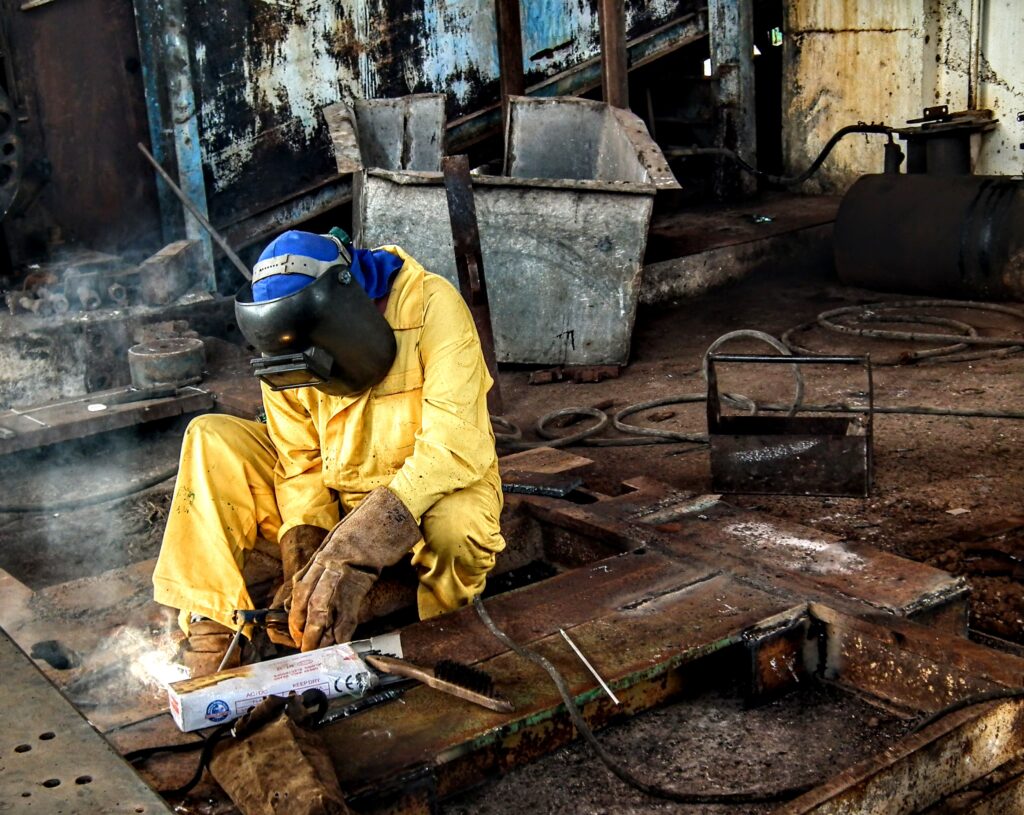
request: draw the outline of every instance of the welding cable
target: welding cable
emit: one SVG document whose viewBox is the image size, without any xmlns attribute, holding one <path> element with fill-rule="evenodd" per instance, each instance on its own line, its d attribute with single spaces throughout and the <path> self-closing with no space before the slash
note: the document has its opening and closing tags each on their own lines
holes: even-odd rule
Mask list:
<svg viewBox="0 0 1024 815">
<path fill-rule="evenodd" d="M 920 362 L 959 362 L 1010 355 L 1024 349 L 1024 338 L 980 336 L 975 327 L 962 321 L 940 316 L 908 313 L 907 309 L 932 309 L 937 308 L 979 310 L 1010 316 L 1024 322 L 1024 311 L 1008 306 L 981 302 L 938 299 L 881 302 L 860 306 L 847 306 L 823 312 L 813 320 L 786 330 L 781 339 L 793 351 L 810 355 L 823 353 L 803 346 L 794 339 L 795 335 L 818 327 L 832 333 L 889 341 L 939 343 L 935 347 L 914 351 L 904 351 L 892 358 L 872 359 L 872 366 L 894 366 Z M 863 324 L 914 324 L 943 326 L 959 333 L 953 334 L 929 332 L 902 331 L 867 327 Z"/>
<path fill-rule="evenodd" d="M 615 429 L 627 435 L 619 437 L 595 437 L 610 421 L 605 411 L 591 407 L 574 407 L 562 408 L 543 415 L 534 426 L 535 432 L 542 437 L 542 441 L 522 441 L 522 430 L 504 417 L 492 416 L 491 420 L 498 446 L 504 449 L 524 450 L 539 447 L 564 447 L 577 444 L 598 447 L 628 446 L 673 443 L 708 444 L 707 434 L 669 430 L 625 422 L 626 417 L 646 410 L 669 405 L 706 402 L 706 392 L 680 394 L 630 405 L 616 412 L 610 420 Z M 725 333 L 710 344 L 703 355 L 701 371 L 706 384 L 709 373 L 709 359 L 714 352 L 725 343 L 740 339 L 751 339 L 766 343 L 783 355 L 792 355 L 792 351 L 784 342 L 764 332 L 748 329 L 742 329 Z M 558 436 L 547 427 L 552 421 L 568 416 L 582 416 L 595 418 L 595 422 L 572 434 Z M 794 380 L 794 399 L 787 409 L 788 415 L 793 415 L 801 409 L 805 388 L 803 376 L 797 365 L 792 365 Z M 752 415 L 757 413 L 757 403 L 745 395 L 722 393 L 721 400 Z"/>
<path fill-rule="evenodd" d="M 813 788 L 813 784 L 798 785 L 768 792 L 752 791 L 735 791 L 716 793 L 679 790 L 665 787 L 639 779 L 620 764 L 601 744 L 583 717 L 564 678 L 555 666 L 542 655 L 514 641 L 494 623 L 478 594 L 473 601 L 476 612 L 488 631 L 505 646 L 521 657 L 538 666 L 548 674 L 558 691 L 565 707 L 577 731 L 588 743 L 610 772 L 627 784 L 650 796 L 683 804 L 743 804 L 774 803 L 793 798 Z"/>
<path fill-rule="evenodd" d="M 780 176 L 763 171 L 750 164 L 732 150 L 722 147 L 667 148 L 664 152 L 666 158 L 673 158 L 706 155 L 715 155 L 727 158 L 736 163 L 739 168 L 752 175 L 779 186 L 797 186 L 808 180 L 822 165 L 829 154 L 843 137 L 853 134 L 883 134 L 888 136 L 889 142 L 893 143 L 893 128 L 884 124 L 859 122 L 853 125 L 846 126 L 834 133 L 807 169 L 795 176 Z"/>
<path fill-rule="evenodd" d="M 149 477 L 114 490 L 79 499 L 62 500 L 51 502 L 42 502 L 22 504 L 0 504 L 0 514 L 7 513 L 39 513 L 68 511 L 129 497 L 142 492 L 166 481 L 175 476 L 178 470 L 178 464 L 172 467 L 161 471 Z"/>
</svg>

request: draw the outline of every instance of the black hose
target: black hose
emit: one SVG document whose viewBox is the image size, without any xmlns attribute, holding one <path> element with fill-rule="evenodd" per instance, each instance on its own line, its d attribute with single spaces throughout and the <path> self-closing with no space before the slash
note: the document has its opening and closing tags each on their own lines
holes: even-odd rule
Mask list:
<svg viewBox="0 0 1024 815">
<path fill-rule="evenodd" d="M 714 793 L 672 789 L 642 780 L 625 768 L 602 746 L 580 712 L 564 678 L 553 664 L 540 654 L 515 642 L 495 625 L 478 595 L 473 602 L 479 617 L 490 633 L 509 649 L 544 670 L 552 680 L 577 731 L 590 745 L 598 757 L 613 774 L 627 784 L 650 796 L 683 804 L 743 804 L 772 803 L 796 797 L 812 788 L 812 784 L 799 785 L 766 792 L 756 791 L 734 791 Z"/>
<path fill-rule="evenodd" d="M 883 124 L 861 123 L 846 126 L 837 131 L 828 141 L 808 168 L 797 176 L 779 176 L 760 170 L 747 162 L 735 152 L 727 148 L 719 147 L 668 148 L 664 153 L 668 158 L 700 155 L 719 155 L 730 159 L 746 172 L 778 186 L 796 186 L 806 181 L 818 170 L 837 143 L 844 137 L 851 134 L 885 134 L 892 140 L 893 128 Z"/>
</svg>

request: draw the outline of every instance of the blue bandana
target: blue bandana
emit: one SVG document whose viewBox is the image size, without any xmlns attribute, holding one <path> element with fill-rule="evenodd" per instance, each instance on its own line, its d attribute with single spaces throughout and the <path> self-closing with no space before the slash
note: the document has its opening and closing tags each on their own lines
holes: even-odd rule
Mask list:
<svg viewBox="0 0 1024 815">
<path fill-rule="evenodd" d="M 337 263 L 340 255 L 338 244 L 330 237 L 291 229 L 276 238 L 265 249 L 254 267 L 252 289 L 254 303 L 288 296 L 299 291 Z M 389 292 L 394 278 L 403 264 L 402 259 L 384 250 L 350 250 L 352 257 L 351 273 L 371 299 L 381 298 Z"/>
<path fill-rule="evenodd" d="M 352 257 L 351 271 L 354 278 L 361 286 L 371 299 L 377 299 L 385 295 L 389 292 L 395 276 L 401 268 L 404 262 L 401 258 L 385 250 L 376 250 L 356 249 L 351 251 Z"/>
</svg>

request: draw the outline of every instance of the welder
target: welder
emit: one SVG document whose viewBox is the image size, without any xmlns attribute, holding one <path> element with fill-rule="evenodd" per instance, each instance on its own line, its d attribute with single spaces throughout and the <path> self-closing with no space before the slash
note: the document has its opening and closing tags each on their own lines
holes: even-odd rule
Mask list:
<svg viewBox="0 0 1024 815">
<path fill-rule="evenodd" d="M 394 245 L 375 250 L 353 249 L 339 229 L 325 235 L 290 230 L 271 242 L 254 267 L 252 279 L 236 297 L 235 311 L 241 333 L 262 355 L 252 362 L 261 383 L 266 423 L 211 413 L 192 420 L 184 437 L 179 471 L 154 578 L 155 600 L 181 610 L 180 621 L 188 637 L 185 659 L 194 676 L 212 672 L 220 663 L 231 641 L 234 610 L 254 608 L 241 570 L 258 537 L 279 543 L 284 580 L 271 605 L 287 608 L 289 633 L 295 647 L 308 650 L 350 640 L 366 596 L 383 569 L 410 555 L 419 577 L 417 601 L 421 619 L 454 610 L 480 593 L 504 543 L 499 526 L 502 496 L 486 394 L 492 383 L 470 313 L 456 289 Z"/>
</svg>

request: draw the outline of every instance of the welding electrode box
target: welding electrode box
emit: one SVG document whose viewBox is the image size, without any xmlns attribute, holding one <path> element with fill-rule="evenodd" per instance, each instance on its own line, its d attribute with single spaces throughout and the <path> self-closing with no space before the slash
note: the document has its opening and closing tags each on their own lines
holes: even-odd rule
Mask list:
<svg viewBox="0 0 1024 815">
<path fill-rule="evenodd" d="M 362 696 L 377 683 L 377 677 L 349 644 L 341 644 L 316 650 L 244 666 L 201 677 L 179 681 L 168 686 L 169 704 L 172 717 L 180 729 L 187 732 L 217 725 L 239 718 L 266 696 L 274 694 L 284 696 L 316 688 L 324 692 L 328 698 L 343 696 Z"/>
</svg>

